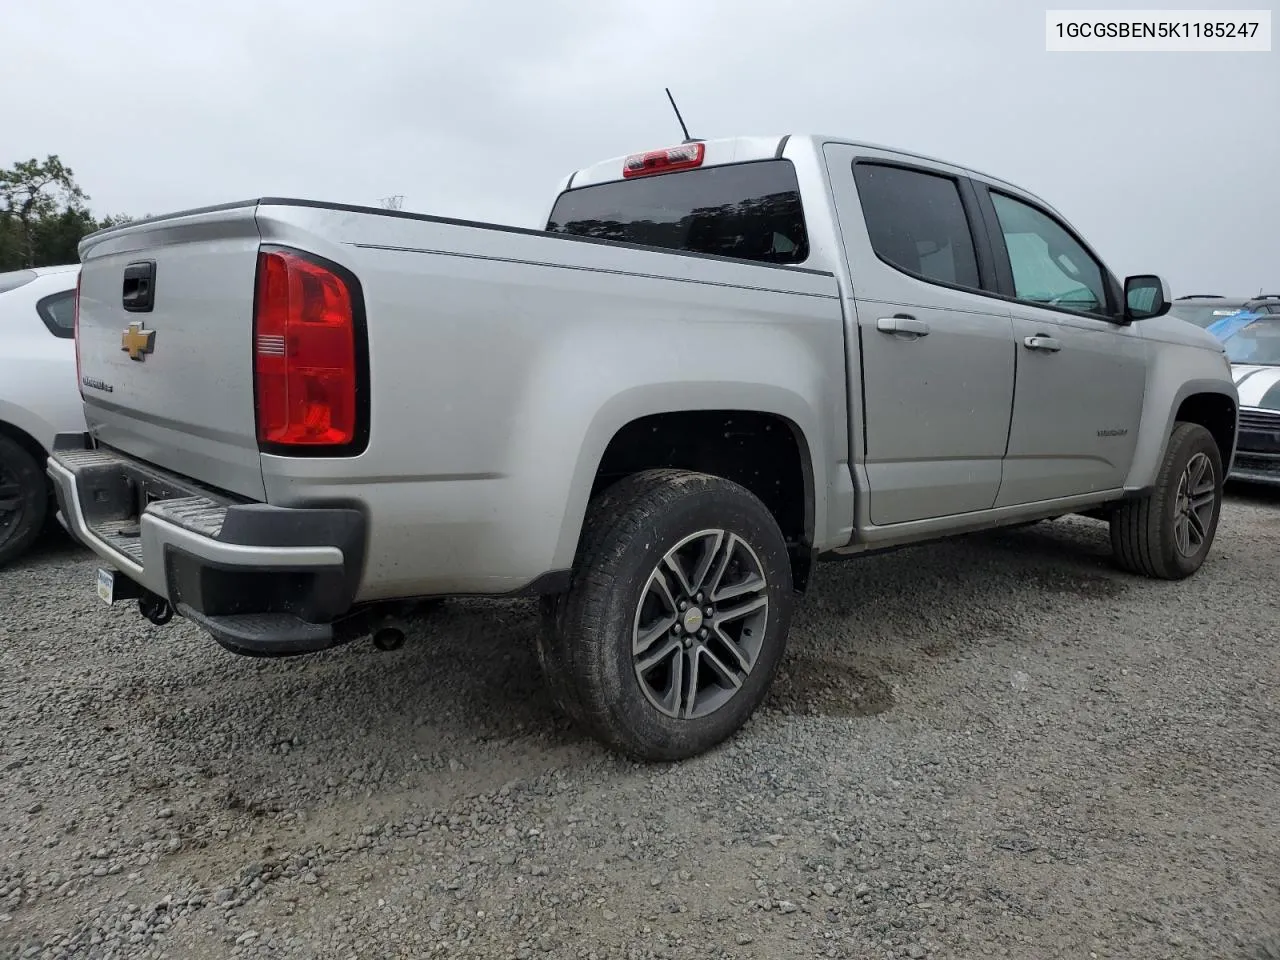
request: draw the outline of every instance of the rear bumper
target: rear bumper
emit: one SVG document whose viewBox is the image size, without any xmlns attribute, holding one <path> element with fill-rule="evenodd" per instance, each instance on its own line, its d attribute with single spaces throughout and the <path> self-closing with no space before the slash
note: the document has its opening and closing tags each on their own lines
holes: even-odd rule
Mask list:
<svg viewBox="0 0 1280 960">
<path fill-rule="evenodd" d="M 59 435 L 47 465 L 57 499 L 59 520 L 68 531 L 112 567 L 171 604 L 176 612 L 202 626 L 223 644 L 246 653 L 285 655 L 323 649 L 336 643 L 334 623 L 350 611 L 358 591 L 364 561 L 365 519 L 361 511 L 345 508 L 284 508 L 236 501 L 106 448 L 88 449 L 82 435 Z"/>
</svg>

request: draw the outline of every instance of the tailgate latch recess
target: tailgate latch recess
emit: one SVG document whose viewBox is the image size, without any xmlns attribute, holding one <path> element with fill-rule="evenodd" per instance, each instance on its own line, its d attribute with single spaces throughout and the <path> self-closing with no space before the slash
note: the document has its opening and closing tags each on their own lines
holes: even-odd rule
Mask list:
<svg viewBox="0 0 1280 960">
<path fill-rule="evenodd" d="M 154 259 L 130 262 L 124 269 L 122 291 L 122 305 L 125 310 L 131 312 L 152 312 L 154 305 L 156 266 Z"/>
</svg>

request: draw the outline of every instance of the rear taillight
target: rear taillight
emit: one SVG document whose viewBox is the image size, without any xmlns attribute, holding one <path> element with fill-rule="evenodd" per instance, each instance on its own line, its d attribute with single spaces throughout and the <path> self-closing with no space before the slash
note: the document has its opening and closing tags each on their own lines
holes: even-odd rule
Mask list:
<svg viewBox="0 0 1280 960">
<path fill-rule="evenodd" d="M 699 167 L 703 162 L 705 154 L 705 143 L 697 142 L 629 156 L 624 161 L 623 178 L 630 178 L 677 171 Z"/>
<path fill-rule="evenodd" d="M 361 415 L 359 404 L 363 361 L 359 350 L 356 312 L 359 294 L 335 265 L 291 251 L 267 248 L 259 252 L 255 301 L 253 342 L 254 349 L 257 437 L 264 450 L 282 447 L 318 451 L 352 447 L 359 437 Z"/>
<path fill-rule="evenodd" d="M 77 385 L 83 398 L 83 385 L 81 369 L 81 349 L 79 323 L 82 272 L 78 270 L 75 291 L 73 313 L 73 336 L 76 366 Z"/>
</svg>

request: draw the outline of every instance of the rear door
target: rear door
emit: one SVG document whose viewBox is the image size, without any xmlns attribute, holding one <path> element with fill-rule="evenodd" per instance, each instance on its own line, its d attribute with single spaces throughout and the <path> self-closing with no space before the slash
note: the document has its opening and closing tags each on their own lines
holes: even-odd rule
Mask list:
<svg viewBox="0 0 1280 960">
<path fill-rule="evenodd" d="M 861 413 L 863 436 L 851 435 L 851 445 L 862 448 L 870 523 L 884 525 L 990 509 L 997 496 L 1009 429 L 1015 370 L 1012 324 L 1007 304 L 984 293 L 996 283 L 987 246 L 975 242 L 973 226 L 979 216 L 968 180 L 948 168 L 905 164 L 893 155 L 850 145 L 828 144 L 825 155 L 851 277 L 852 295 L 846 306 L 850 370 L 860 371 L 861 391 L 850 398 Z"/>
<path fill-rule="evenodd" d="M 79 323 L 80 377 L 89 431 L 102 443 L 169 470 L 253 499 L 265 499 L 256 434 L 252 348 L 252 316 L 259 235 L 253 203 L 182 215 L 126 227 L 83 243 Z"/>
<path fill-rule="evenodd" d="M 1112 279 L 1103 264 L 1060 219 L 1027 197 L 977 183 L 977 190 L 988 221 L 1003 290 L 1011 299 L 1018 358 L 1012 422 L 998 506 L 1007 506 L 1120 488 L 1124 485 L 1135 451 L 1146 386 L 1146 347 L 1137 324 L 1127 325 L 1116 318 L 1121 312 L 1119 284 Z"/>
</svg>

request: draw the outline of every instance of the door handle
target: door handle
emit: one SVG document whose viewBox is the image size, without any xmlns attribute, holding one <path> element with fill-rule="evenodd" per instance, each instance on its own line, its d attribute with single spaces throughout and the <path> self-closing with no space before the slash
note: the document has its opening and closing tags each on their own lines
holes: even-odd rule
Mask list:
<svg viewBox="0 0 1280 960">
<path fill-rule="evenodd" d="M 1029 336 L 1024 339 L 1024 345 L 1029 349 L 1045 352 L 1056 352 L 1061 350 L 1061 343 L 1056 339 L 1045 336 Z"/>
<path fill-rule="evenodd" d="M 876 324 L 877 330 L 884 333 L 905 335 L 913 337 L 922 337 L 928 335 L 930 329 L 927 323 L 906 315 L 898 315 L 893 317 L 882 317 L 877 319 Z"/>
</svg>

